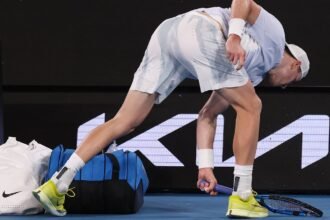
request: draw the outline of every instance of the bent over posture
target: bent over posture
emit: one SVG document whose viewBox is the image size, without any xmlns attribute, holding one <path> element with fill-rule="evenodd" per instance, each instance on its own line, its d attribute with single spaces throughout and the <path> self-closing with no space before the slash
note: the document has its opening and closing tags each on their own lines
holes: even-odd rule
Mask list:
<svg viewBox="0 0 330 220">
<path fill-rule="evenodd" d="M 259 205 L 252 194 L 252 173 L 259 131 L 260 115 L 262 107 L 261 101 L 255 92 L 254 86 L 258 85 L 266 77 L 273 86 L 284 86 L 305 77 L 309 69 L 309 62 L 306 54 L 300 47 L 290 44 L 286 44 L 284 31 L 280 22 L 271 14 L 251 0 L 233 0 L 231 9 L 216 8 L 202 8 L 191 11 L 166 20 L 158 26 L 151 38 L 143 59 L 134 76 L 133 82 L 124 102 L 116 115 L 110 120 L 94 129 L 81 144 L 60 171 L 54 174 L 52 178 L 33 192 L 36 197 L 49 212 L 55 215 L 62 216 L 66 214 L 64 207 L 64 200 L 67 190 L 78 170 L 89 160 L 116 139 L 133 131 L 147 116 L 155 103 L 160 103 L 187 77 L 195 79 L 199 81 L 201 92 L 213 91 L 209 99 L 200 112 L 197 125 L 197 156 L 196 161 L 199 168 L 197 186 L 215 196 L 214 186 L 217 182 L 213 172 L 213 145 L 215 133 L 217 115 L 232 106 L 236 112 L 236 121 L 233 148 L 235 159 L 233 195 L 229 199 L 227 217 L 267 217 L 268 211 Z"/>
</svg>

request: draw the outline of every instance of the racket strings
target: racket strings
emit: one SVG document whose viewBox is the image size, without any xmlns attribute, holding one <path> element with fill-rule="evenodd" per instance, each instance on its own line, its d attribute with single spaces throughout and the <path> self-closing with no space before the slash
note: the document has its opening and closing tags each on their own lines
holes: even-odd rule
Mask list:
<svg viewBox="0 0 330 220">
<path fill-rule="evenodd" d="M 264 205 L 274 210 L 283 211 L 283 212 L 288 211 L 295 213 L 298 215 L 308 215 L 315 216 L 319 217 L 323 215 L 322 211 L 310 205 L 295 199 L 279 196 L 275 195 L 271 195 L 267 198 L 262 198 L 261 201 Z"/>
<path fill-rule="evenodd" d="M 303 208 L 299 205 L 293 204 L 285 201 L 269 199 L 263 199 L 263 203 L 269 207 L 278 210 L 286 210 L 297 211 L 301 211 L 302 209 Z"/>
</svg>

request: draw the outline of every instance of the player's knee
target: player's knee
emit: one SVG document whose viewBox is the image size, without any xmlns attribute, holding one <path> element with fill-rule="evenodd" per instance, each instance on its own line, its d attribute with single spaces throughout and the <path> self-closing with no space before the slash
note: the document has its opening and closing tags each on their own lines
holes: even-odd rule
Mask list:
<svg viewBox="0 0 330 220">
<path fill-rule="evenodd" d="M 128 133 L 134 131 L 136 128 L 140 123 L 138 120 L 133 120 L 132 118 L 126 117 L 125 116 L 125 115 L 118 114 L 111 120 L 114 125 L 115 123 L 115 128 L 124 132 L 124 133 Z"/>
<path fill-rule="evenodd" d="M 261 113 L 262 109 L 262 103 L 261 99 L 257 96 L 256 96 L 250 100 L 250 112 L 252 112 L 259 115 Z"/>
<path fill-rule="evenodd" d="M 137 128 L 140 123 L 136 122 L 138 121 L 126 120 L 128 121 L 124 121 L 122 125 L 126 131 L 127 130 L 128 132 L 132 132 L 133 131 Z"/>
<path fill-rule="evenodd" d="M 241 113 L 239 112 L 249 113 L 247 114 L 258 116 L 260 115 L 262 108 L 262 103 L 259 97 L 257 96 L 252 96 L 254 97 L 251 97 L 247 100 L 245 100 L 242 102 L 238 104 L 234 104 L 232 105 L 235 110 L 239 115 Z"/>
</svg>

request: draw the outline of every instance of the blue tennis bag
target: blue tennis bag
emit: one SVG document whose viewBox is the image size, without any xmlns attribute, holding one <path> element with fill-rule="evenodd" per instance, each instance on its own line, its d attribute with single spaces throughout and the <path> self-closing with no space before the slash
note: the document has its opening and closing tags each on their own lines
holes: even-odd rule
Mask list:
<svg viewBox="0 0 330 220">
<path fill-rule="evenodd" d="M 144 200 L 144 196 L 149 184 L 149 180 L 142 162 L 136 153 L 122 150 L 118 150 L 111 153 L 104 153 L 97 155 L 90 160 L 86 164 L 77 174 L 74 179 L 70 188 L 74 187 L 75 197 L 66 197 L 65 207 L 69 213 L 99 214 L 112 213 L 122 214 L 135 213 L 142 207 Z M 48 173 L 45 180 L 50 179 L 54 173 L 60 169 L 70 157 L 74 151 L 73 149 L 66 149 L 61 145 L 53 149 L 50 159 Z"/>
</svg>

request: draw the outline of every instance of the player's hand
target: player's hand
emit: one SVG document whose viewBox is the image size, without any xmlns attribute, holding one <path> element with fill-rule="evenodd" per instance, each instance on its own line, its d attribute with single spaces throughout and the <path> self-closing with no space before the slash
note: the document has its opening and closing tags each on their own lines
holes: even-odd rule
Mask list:
<svg viewBox="0 0 330 220">
<path fill-rule="evenodd" d="M 238 71 L 240 69 L 244 66 L 246 53 L 240 43 L 241 42 L 241 38 L 237 35 L 233 34 L 231 34 L 228 39 L 226 43 L 226 48 L 228 60 L 229 59 Z"/>
<path fill-rule="evenodd" d="M 199 170 L 198 177 L 197 186 L 200 190 L 205 191 L 211 195 L 213 196 L 218 194 L 217 193 L 214 189 L 217 183 L 217 181 L 214 175 L 213 170 L 212 168 L 202 168 L 200 169 Z"/>
</svg>

